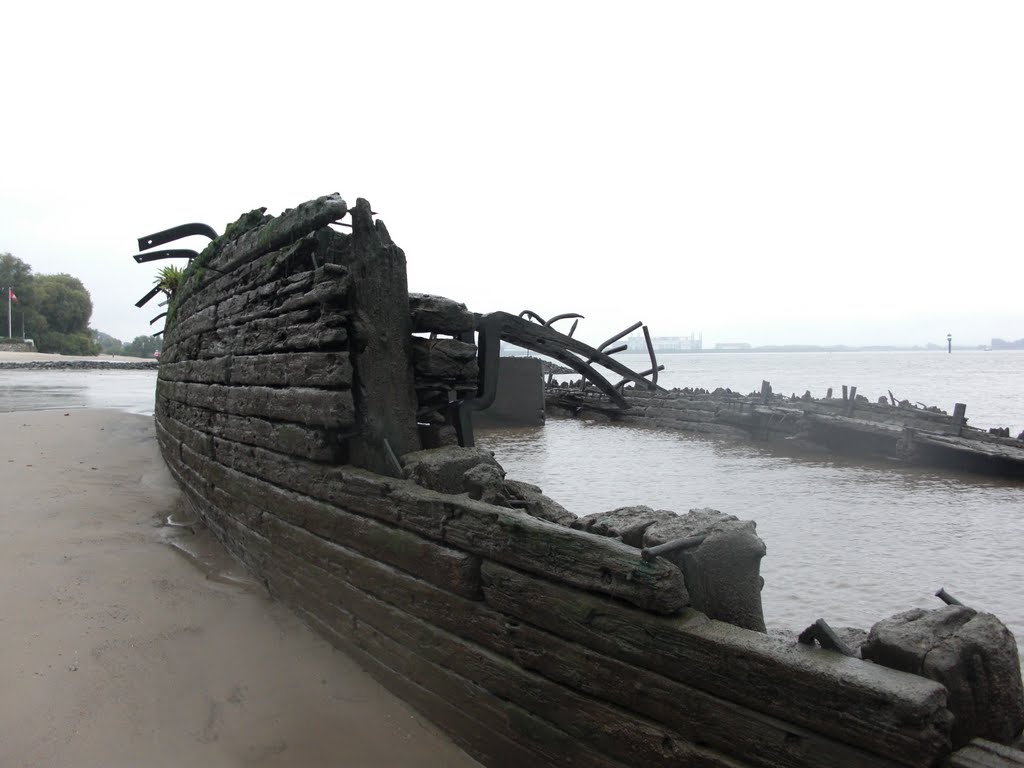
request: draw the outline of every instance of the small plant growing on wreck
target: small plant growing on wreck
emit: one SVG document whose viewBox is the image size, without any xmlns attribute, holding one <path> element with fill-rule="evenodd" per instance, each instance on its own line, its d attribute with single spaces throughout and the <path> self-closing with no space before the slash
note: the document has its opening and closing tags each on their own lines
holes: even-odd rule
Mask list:
<svg viewBox="0 0 1024 768">
<path fill-rule="evenodd" d="M 173 299 L 176 292 L 180 286 L 184 270 L 173 265 L 169 265 L 161 268 L 157 275 L 155 283 L 158 289 L 167 295 L 168 299 Z"/>
</svg>

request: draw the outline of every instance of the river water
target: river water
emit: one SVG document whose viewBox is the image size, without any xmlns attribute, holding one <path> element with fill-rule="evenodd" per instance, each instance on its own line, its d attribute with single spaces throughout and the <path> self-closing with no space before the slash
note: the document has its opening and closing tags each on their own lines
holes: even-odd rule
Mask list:
<svg viewBox="0 0 1024 768">
<path fill-rule="evenodd" d="M 933 593 L 941 586 L 970 606 L 998 614 L 1020 638 L 1024 637 L 1024 484 L 972 476 L 893 467 L 885 464 L 801 454 L 736 440 L 567 419 L 552 419 L 542 428 L 478 432 L 478 443 L 494 451 L 510 477 L 534 483 L 577 515 L 584 515 L 637 503 L 680 512 L 705 505 L 756 522 L 769 551 L 762 564 L 766 621 L 773 628 L 802 629 L 820 616 L 834 626 L 870 627 L 875 621 L 908 608 L 940 606 Z M 741 392 L 759 391 L 761 379 L 770 379 L 776 392 L 821 395 L 846 383 L 873 399 L 891 389 L 895 396 L 951 410 L 954 402 L 967 402 L 969 422 L 976 426 L 1009 426 L 1015 436 L 1024 426 L 1024 370 L 1024 352 L 975 352 L 939 353 L 715 353 L 664 356 L 663 386 L 728 387 Z M 104 407 L 152 414 L 156 371 L 4 371 L 0 371 L 0 412 L 44 408 Z M 643 369 L 644 358 L 622 356 L 627 363 Z"/>
<path fill-rule="evenodd" d="M 705 505 L 755 522 L 768 550 L 762 563 L 764 612 L 770 628 L 802 629 L 820 617 L 834 626 L 870 627 L 877 620 L 912 607 L 939 607 L 934 592 L 941 586 L 967 604 L 996 614 L 1024 639 L 1024 489 L 1022 483 L 805 454 L 739 441 L 684 433 L 566 419 L 550 419 L 543 428 L 480 432 L 477 443 L 493 451 L 510 476 L 535 484 L 579 516 L 636 504 L 681 512 Z M 873 400 L 891 390 L 895 396 L 952 411 L 955 402 L 966 402 L 969 423 L 977 427 L 1009 426 L 1015 437 L 1024 427 L 1024 352 L 965 352 L 713 353 L 665 355 L 659 383 L 665 387 L 727 387 L 743 393 L 759 391 L 762 379 L 769 380 L 777 393 L 824 396 L 830 386 L 838 396 L 844 383 Z M 645 356 L 624 355 L 619 358 L 639 371 L 649 367 Z"/>
</svg>

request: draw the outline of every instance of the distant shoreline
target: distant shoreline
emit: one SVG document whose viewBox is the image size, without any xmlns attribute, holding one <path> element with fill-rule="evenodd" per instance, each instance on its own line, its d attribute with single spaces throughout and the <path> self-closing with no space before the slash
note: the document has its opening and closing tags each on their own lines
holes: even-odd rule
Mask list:
<svg viewBox="0 0 1024 768">
<path fill-rule="evenodd" d="M 947 347 L 935 345 L 926 347 L 916 346 L 847 346 L 843 345 L 827 346 L 803 345 L 770 345 L 738 349 L 664 350 L 655 350 L 657 355 L 726 354 L 738 353 L 795 352 L 947 352 Z M 1022 350 L 1010 348 L 989 348 L 983 345 L 953 346 L 952 352 L 992 351 L 997 352 Z M 633 354 L 646 354 L 646 351 L 634 351 Z"/>
<path fill-rule="evenodd" d="M 91 356 L 68 356 L 48 353 L 0 351 L 0 370 L 127 370 L 158 369 L 159 361 L 154 359 L 107 355 Z"/>
<path fill-rule="evenodd" d="M 68 361 L 46 361 L 14 362 L 0 361 L 0 370 L 31 370 L 35 371 L 46 370 L 156 370 L 159 366 L 159 362 L 142 360 L 137 363 L 130 363 L 114 361 L 107 362 L 102 361 L 70 360 Z"/>
</svg>

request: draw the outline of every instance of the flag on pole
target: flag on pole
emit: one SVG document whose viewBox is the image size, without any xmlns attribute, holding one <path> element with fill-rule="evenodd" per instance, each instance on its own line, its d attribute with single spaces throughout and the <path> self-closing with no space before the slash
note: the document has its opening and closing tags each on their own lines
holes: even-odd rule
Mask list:
<svg viewBox="0 0 1024 768">
<path fill-rule="evenodd" d="M 18 301 L 18 300 L 17 296 L 13 293 L 13 288 L 8 288 L 9 294 L 9 299 L 14 301 Z"/>
</svg>

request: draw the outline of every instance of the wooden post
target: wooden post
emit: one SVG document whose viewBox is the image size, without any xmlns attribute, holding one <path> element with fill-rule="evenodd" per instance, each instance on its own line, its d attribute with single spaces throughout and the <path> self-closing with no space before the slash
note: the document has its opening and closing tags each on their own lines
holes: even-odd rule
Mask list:
<svg viewBox="0 0 1024 768">
<path fill-rule="evenodd" d="M 772 391 L 770 383 L 766 380 L 763 380 L 761 387 L 761 404 L 767 404 Z"/>
<path fill-rule="evenodd" d="M 848 389 L 847 385 L 843 385 L 842 387 L 843 397 L 843 401 L 847 401 L 848 399 Z"/>
<path fill-rule="evenodd" d="M 966 403 L 955 403 L 954 408 L 952 427 L 956 435 L 960 435 L 963 427 L 966 421 L 965 417 L 966 407 Z"/>
<path fill-rule="evenodd" d="M 846 411 L 847 415 L 851 415 L 854 409 L 856 401 L 857 387 L 852 385 L 849 392 L 849 399 Z"/>
<path fill-rule="evenodd" d="M 347 264 L 352 274 L 351 307 L 354 314 L 351 358 L 353 366 L 353 392 L 359 434 L 350 441 L 351 463 L 381 474 L 401 477 L 402 471 L 398 461 L 403 454 L 420 449 L 416 418 L 416 399 L 413 382 L 411 328 L 404 252 L 394 244 L 382 223 L 373 221 L 369 203 L 360 198 L 352 212 L 352 246 Z"/>
<path fill-rule="evenodd" d="M 833 395 L 833 388 L 829 387 L 826 394 L 826 399 L 831 400 Z"/>
</svg>

